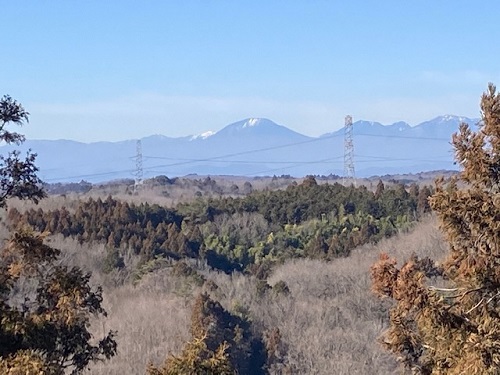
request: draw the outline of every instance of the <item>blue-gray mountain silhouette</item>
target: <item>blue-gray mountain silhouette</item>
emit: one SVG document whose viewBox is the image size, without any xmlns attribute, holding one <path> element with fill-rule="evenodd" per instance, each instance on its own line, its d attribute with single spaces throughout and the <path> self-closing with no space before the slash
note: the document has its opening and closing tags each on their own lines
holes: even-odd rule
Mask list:
<svg viewBox="0 0 500 375">
<path fill-rule="evenodd" d="M 286 174 L 299 177 L 310 174 L 343 174 L 344 128 L 318 137 L 309 137 L 277 124 L 268 119 L 250 118 L 229 125 L 216 132 L 207 132 L 200 135 L 175 138 L 162 135 L 153 135 L 142 138 L 144 178 L 152 177 L 156 175 L 179 176 L 190 174 L 209 175 L 279 175 Z M 367 121 L 358 121 L 353 123 L 355 171 L 357 176 L 364 177 L 374 175 L 417 172 L 442 169 L 455 169 L 450 141 L 453 133 L 457 131 L 460 123 L 465 122 L 473 126 L 477 126 L 477 119 L 448 115 L 435 118 L 413 127 L 403 121 L 388 125 Z M 135 167 L 136 141 L 83 143 L 66 140 L 27 140 L 22 146 L 22 150 L 29 149 L 37 153 L 41 178 L 48 182 L 85 180 L 95 182 L 124 178 L 133 178 Z M 2 146 L 2 154 L 9 150 L 9 146 Z"/>
</svg>

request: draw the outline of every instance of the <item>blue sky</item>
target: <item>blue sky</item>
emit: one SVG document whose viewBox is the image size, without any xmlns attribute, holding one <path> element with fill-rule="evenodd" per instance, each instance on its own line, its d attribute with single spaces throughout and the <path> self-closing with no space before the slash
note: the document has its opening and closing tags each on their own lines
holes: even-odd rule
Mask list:
<svg viewBox="0 0 500 375">
<path fill-rule="evenodd" d="M 479 117 L 479 100 L 489 81 L 500 84 L 500 33 L 498 25 L 500 1 L 324 1 L 316 0 L 190 1 L 29 1 L 2 1 L 1 25 L 4 31 L 0 43 L 2 54 L 0 61 L 0 94 L 8 94 L 22 103 L 31 114 L 30 123 L 23 131 L 31 139 L 71 139 L 85 141 L 130 139 L 155 134 L 182 136 L 220 129 L 227 124 L 249 117 L 265 117 L 307 135 L 315 136 L 341 128 L 346 113 L 355 118 L 390 123 L 401 120 L 413 125 L 443 114 Z"/>
</svg>

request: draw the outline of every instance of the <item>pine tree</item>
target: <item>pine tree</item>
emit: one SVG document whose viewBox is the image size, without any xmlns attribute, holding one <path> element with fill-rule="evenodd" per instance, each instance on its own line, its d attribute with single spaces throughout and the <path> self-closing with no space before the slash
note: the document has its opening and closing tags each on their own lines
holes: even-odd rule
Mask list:
<svg viewBox="0 0 500 375">
<path fill-rule="evenodd" d="M 396 261 L 383 254 L 378 262 L 372 266 L 373 289 L 377 294 L 391 298 L 396 302 L 390 313 L 390 326 L 383 339 L 384 346 L 395 354 L 412 372 L 421 374 L 500 374 L 500 97 L 491 83 L 481 99 L 482 120 L 476 132 L 463 123 L 452 139 L 456 159 L 463 169 L 458 177 L 446 186 L 442 180 L 437 183 L 436 192 L 429 200 L 431 208 L 436 212 L 450 249 L 448 256 L 439 266 L 431 260 L 413 257 L 400 268 L 396 268 Z M 436 276 L 441 277 L 439 287 L 430 285 L 436 283 Z"/>
</svg>

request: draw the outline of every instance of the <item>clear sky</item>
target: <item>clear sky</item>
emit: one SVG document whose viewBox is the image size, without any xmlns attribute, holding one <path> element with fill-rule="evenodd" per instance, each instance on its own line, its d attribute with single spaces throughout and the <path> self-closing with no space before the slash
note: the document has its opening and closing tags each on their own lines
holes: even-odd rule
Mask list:
<svg viewBox="0 0 500 375">
<path fill-rule="evenodd" d="M 315 136 L 341 128 L 346 113 L 354 118 L 389 123 L 402 120 L 413 125 L 445 113 L 479 118 L 479 100 L 489 81 L 500 85 L 500 2 L 496 0 L 470 1 L 453 0 L 430 1 L 238 0 L 104 1 L 5 1 L 1 2 L 0 22 L 2 26 L 0 70 L 0 94 L 8 94 L 22 103 L 31 114 L 30 123 L 23 131 L 30 139 L 71 139 L 85 141 L 130 139 L 155 134 L 182 136 L 220 129 L 230 123 L 249 117 L 265 117 L 307 135 Z"/>
</svg>

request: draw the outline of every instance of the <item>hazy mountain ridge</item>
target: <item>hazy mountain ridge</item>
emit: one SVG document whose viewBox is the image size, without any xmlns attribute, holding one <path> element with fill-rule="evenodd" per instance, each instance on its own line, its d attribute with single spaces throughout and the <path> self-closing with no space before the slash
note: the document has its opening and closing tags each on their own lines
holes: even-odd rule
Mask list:
<svg viewBox="0 0 500 375">
<path fill-rule="evenodd" d="M 161 174 L 176 176 L 191 174 L 274 175 L 289 174 L 295 176 L 311 174 L 343 174 L 344 128 L 316 137 L 309 137 L 266 119 L 250 118 L 230 124 L 218 131 L 175 138 L 162 135 L 154 135 L 142 138 L 143 168 L 145 178 Z M 460 123 L 465 122 L 475 128 L 479 120 L 463 117 L 446 115 L 412 126 L 402 121 L 389 125 L 361 120 L 353 123 L 355 169 L 358 176 L 368 176 L 377 174 L 408 173 L 442 169 L 455 169 L 450 143 L 451 135 L 457 131 Z M 27 140 L 20 151 L 30 149 L 37 153 L 41 177 L 49 182 L 85 180 L 95 182 L 121 178 L 133 177 L 136 167 L 136 140 L 87 143 L 63 140 Z M 2 154 L 14 147 L 2 146 Z"/>
</svg>

